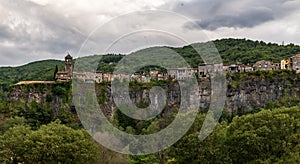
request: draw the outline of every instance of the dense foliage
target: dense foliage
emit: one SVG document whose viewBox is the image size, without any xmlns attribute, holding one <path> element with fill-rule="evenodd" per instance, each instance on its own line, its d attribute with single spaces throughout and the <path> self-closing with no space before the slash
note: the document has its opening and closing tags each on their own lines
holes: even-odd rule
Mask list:
<svg viewBox="0 0 300 164">
<path fill-rule="evenodd" d="M 205 115 L 200 114 L 192 127 L 188 133 L 174 145 L 166 150 L 155 154 L 144 156 L 132 156 L 132 162 L 135 163 L 299 163 L 300 159 L 300 106 L 289 108 L 282 108 L 271 110 L 263 110 L 257 113 L 234 117 L 233 122 L 224 121 L 218 124 L 212 134 L 202 141 L 198 137 Z"/>
<path fill-rule="evenodd" d="M 300 46 L 292 44 L 284 45 L 280 45 L 273 43 L 266 43 L 262 41 L 255 41 L 243 39 L 223 39 L 219 40 L 213 41 L 216 46 L 224 62 L 224 63 L 237 62 L 241 62 L 245 64 L 252 64 L 260 60 L 269 60 L 275 62 L 279 62 L 284 58 L 300 53 Z"/>
<path fill-rule="evenodd" d="M 16 83 L 20 81 L 29 80 L 54 80 L 53 75 L 54 77 L 54 72 L 57 64 L 59 69 L 63 69 L 63 63 L 62 61 L 54 60 L 46 60 L 42 61 L 39 61 L 24 65 L 25 66 L 13 67 L 0 67 L 0 73 L 1 75 L 0 80 L 0 84 L 12 84 Z"/>
<path fill-rule="evenodd" d="M 118 161 L 128 162 L 128 158 L 123 155 L 115 153 L 103 147 L 92 140 L 91 136 L 88 135 L 82 127 L 80 121 L 72 104 L 71 93 L 71 83 L 57 83 L 52 85 L 40 84 L 16 86 L 10 90 L 21 90 L 24 95 L 19 95 L 18 100 L 11 101 L 11 99 L 1 99 L 0 104 L 0 163 L 87 163 L 103 163 L 100 161 L 111 161 L 115 163 Z M 31 93 L 39 93 L 35 99 L 28 99 L 27 95 L 33 94 Z M 37 99 L 42 99 L 38 103 Z M 42 98 L 43 94 L 46 97 Z"/>
<path fill-rule="evenodd" d="M 94 144 L 90 136 L 83 130 L 75 130 L 57 122 L 54 122 L 47 125 L 42 125 L 38 130 L 32 131 L 29 126 L 23 125 L 19 125 L 9 128 L 0 138 L 0 161 L 3 163 L 71 163 L 94 163 L 98 161 L 99 155 L 98 147 Z"/>
<path fill-rule="evenodd" d="M 240 62 L 244 64 L 253 64 L 258 61 L 263 60 L 267 60 L 275 62 L 280 62 L 284 58 L 300 53 L 300 46 L 292 44 L 284 45 L 280 45 L 273 43 L 266 43 L 262 41 L 255 41 L 243 39 L 223 39 L 219 40 L 212 41 L 222 57 L 223 63 L 227 64 L 235 62 Z M 203 60 L 199 58 L 199 54 L 195 51 L 191 45 L 180 48 L 175 48 L 174 50 L 183 56 L 188 63 L 195 68 Z M 193 46 L 203 46 L 207 43 L 196 43 L 198 44 L 193 44 Z M 205 53 L 205 51 L 202 52 Z"/>
<path fill-rule="evenodd" d="M 288 108 L 273 109 L 284 104 L 265 104 L 271 110 L 260 110 L 253 114 L 246 114 L 232 118 L 230 114 L 224 113 L 214 132 L 203 141 L 197 139 L 206 113 L 200 113 L 197 117 L 195 122 L 186 135 L 175 144 L 166 150 L 161 152 L 145 156 L 126 156 L 112 152 L 92 142 L 91 138 L 79 126 L 75 111 L 69 106 L 71 101 L 70 96 L 71 83 L 57 83 L 59 84 L 49 86 L 37 85 L 25 85 L 21 88 L 24 92 L 29 91 L 37 91 L 45 93 L 48 95 L 45 103 L 40 104 L 34 101 L 31 102 L 21 101 L 17 103 L 10 102 L 9 105 L 4 105 L 1 114 L 11 117 L 1 121 L 0 126 L 2 135 L 0 137 L 0 161 L 7 163 L 15 163 L 19 162 L 32 163 L 43 163 L 43 161 L 48 161 L 56 163 L 87 163 L 100 163 L 104 161 L 129 163 L 128 158 L 130 158 L 132 163 L 246 163 L 280 163 L 284 162 L 293 163 L 299 163 L 300 158 L 299 154 L 300 140 L 300 106 Z M 133 134 L 150 134 L 161 130 L 171 123 L 177 115 L 176 111 L 167 115 L 160 115 L 152 120 L 144 121 L 131 119 L 117 110 L 112 120 L 112 124 L 121 130 Z M 277 74 L 285 78 L 294 76 L 294 72 L 284 72 L 265 72 L 251 73 L 250 76 L 258 76 L 269 77 Z M 56 111 L 51 107 L 51 102 L 57 100 L 61 101 L 64 107 Z M 106 90 L 100 89 L 99 103 L 105 103 L 106 95 Z M 236 80 L 244 78 L 245 74 L 230 74 L 227 76 Z M 146 103 L 141 102 L 140 107 L 146 107 Z M 142 84 L 133 84 L 132 82 L 131 87 L 135 87 Z M 59 119 L 61 124 L 54 120 Z"/>
</svg>

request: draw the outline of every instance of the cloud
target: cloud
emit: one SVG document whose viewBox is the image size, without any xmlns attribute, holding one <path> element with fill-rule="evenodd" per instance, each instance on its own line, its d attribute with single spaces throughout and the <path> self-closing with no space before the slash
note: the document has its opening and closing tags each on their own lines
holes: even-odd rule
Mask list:
<svg viewBox="0 0 300 164">
<path fill-rule="evenodd" d="M 300 33 L 299 21 L 300 2 L 291 0 L 244 0 L 240 1 L 234 0 L 144 0 L 112 0 L 108 1 L 94 0 L 17 0 L 0 0 L 0 58 L 1 56 L 0 65 L 21 65 L 36 60 L 51 58 L 58 59 L 62 59 L 69 50 L 74 56 L 84 41 L 95 28 L 121 15 L 131 12 L 147 9 L 162 9 L 185 15 L 186 16 L 192 18 L 192 22 L 177 22 L 176 19 L 166 18 L 162 21 L 153 21 L 153 18 L 142 17 L 124 21 L 121 25 L 109 31 L 110 32 L 121 33 L 123 25 L 127 25 L 136 21 L 154 23 L 156 27 L 165 29 L 177 26 L 179 24 L 186 30 L 199 30 L 204 29 L 212 39 L 227 37 L 245 37 L 270 41 L 280 42 L 282 41 L 300 43 L 298 37 Z M 101 40 L 98 46 L 103 46 L 102 42 L 111 42 L 111 36 L 107 33 Z M 128 45 L 121 49 L 125 53 L 129 52 Z M 200 37 L 194 36 L 195 40 Z"/>
<path fill-rule="evenodd" d="M 189 27 L 196 28 L 198 24 L 202 29 L 215 30 L 220 27 L 228 27 L 243 28 L 245 27 L 250 28 L 258 25 L 275 19 L 273 13 L 269 10 L 257 9 L 255 10 L 249 11 L 242 13 L 239 15 L 218 15 L 215 17 L 206 19 L 202 21 L 196 21 L 192 23 L 187 23 L 185 27 Z M 196 23 L 196 26 L 193 24 Z"/>
<path fill-rule="evenodd" d="M 16 0 L 12 1 L 8 0 L 0 0 L 0 55 L 7 60 L 0 60 L 0 65 L 20 65 L 34 60 L 50 58 L 62 59 L 68 50 L 74 55 L 79 49 L 81 45 L 94 28 L 120 15 L 137 10 L 147 9 L 151 9 L 164 4 L 164 1 L 156 0 L 152 1 L 144 0 L 129 1 L 119 0 L 104 1 L 94 0 L 87 1 L 83 0 Z M 15 59 L 16 53 L 21 58 Z M 108 38 L 103 38 L 104 40 Z"/>
<path fill-rule="evenodd" d="M 241 1 L 231 0 L 194 0 L 183 3 L 179 3 L 168 8 L 172 10 L 193 18 L 196 21 L 185 24 L 185 27 L 190 28 L 200 28 L 210 30 L 215 30 L 222 27 L 245 28 L 251 28 L 261 24 L 288 16 L 296 10 L 299 9 L 299 4 L 295 6 L 293 1 L 283 0 L 270 0 L 266 1 L 260 0 L 245 0 Z M 197 25 L 192 25 L 195 23 Z"/>
<path fill-rule="evenodd" d="M 6 60 L 1 60 L 0 65 L 16 65 L 23 64 L 39 56 L 38 58 L 58 58 L 55 55 L 64 53 L 68 50 L 78 50 L 78 43 L 82 42 L 85 38 L 77 28 L 69 25 L 73 25 L 67 23 L 71 22 L 63 16 L 51 9 L 41 5 L 32 2 L 15 0 L 17 1 L 1 1 L 0 28 L 1 29 L 0 36 L 0 42 L 2 46 L 1 51 L 1 57 L 5 56 Z M 11 61 L 7 62 L 9 57 L 11 57 Z M 20 58 L 15 58 L 17 53 Z"/>
</svg>

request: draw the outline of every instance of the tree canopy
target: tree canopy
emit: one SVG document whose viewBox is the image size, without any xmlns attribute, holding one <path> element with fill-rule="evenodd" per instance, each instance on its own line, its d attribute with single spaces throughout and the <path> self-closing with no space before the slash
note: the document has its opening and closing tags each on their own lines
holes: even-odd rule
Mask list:
<svg viewBox="0 0 300 164">
<path fill-rule="evenodd" d="M 0 138 L 0 160 L 4 163 L 73 163 L 94 163 L 98 161 L 99 155 L 99 147 L 94 143 L 89 135 L 83 130 L 75 130 L 57 122 L 53 122 L 49 124 L 41 126 L 38 130 L 31 130 L 28 126 L 20 125 L 12 127 L 3 134 Z"/>
</svg>

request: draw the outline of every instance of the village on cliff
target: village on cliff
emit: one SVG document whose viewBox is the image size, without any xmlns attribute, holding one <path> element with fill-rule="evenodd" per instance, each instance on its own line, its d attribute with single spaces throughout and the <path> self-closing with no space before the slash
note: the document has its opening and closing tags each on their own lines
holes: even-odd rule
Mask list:
<svg viewBox="0 0 300 164">
<path fill-rule="evenodd" d="M 286 59 L 282 59 L 280 63 L 274 63 L 270 61 L 263 60 L 259 61 L 252 65 L 247 65 L 240 63 L 235 63 L 227 65 L 223 65 L 223 63 L 216 63 L 210 64 L 202 63 L 198 65 L 198 68 L 178 68 L 168 69 L 168 71 L 164 73 L 158 71 L 154 69 L 147 74 L 143 73 L 144 74 L 136 73 L 129 76 L 127 75 L 119 74 L 105 73 L 100 71 L 94 72 L 77 72 L 73 71 L 73 58 L 69 53 L 65 58 L 65 65 L 63 70 L 56 72 L 55 77 L 55 81 L 22 81 L 16 84 L 16 85 L 44 83 L 45 84 L 51 84 L 57 82 L 68 82 L 74 79 L 80 80 L 89 83 L 97 82 L 95 83 L 108 82 L 112 81 L 115 79 L 133 81 L 144 83 L 150 82 L 151 79 L 156 80 L 165 80 L 170 79 L 183 80 L 191 77 L 198 74 L 198 78 L 208 78 L 210 73 L 215 72 L 235 73 L 240 72 L 249 72 L 259 70 L 261 71 L 287 69 L 285 70 L 294 70 L 298 73 L 300 73 L 300 54 L 295 55 Z"/>
</svg>

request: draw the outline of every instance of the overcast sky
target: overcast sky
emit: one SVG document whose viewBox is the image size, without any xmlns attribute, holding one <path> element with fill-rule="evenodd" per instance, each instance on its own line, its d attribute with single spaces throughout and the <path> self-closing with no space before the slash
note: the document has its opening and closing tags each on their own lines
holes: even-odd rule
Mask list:
<svg viewBox="0 0 300 164">
<path fill-rule="evenodd" d="M 0 66 L 12 65 L 11 66 L 27 64 L 29 62 L 45 59 L 63 59 L 67 52 L 75 55 L 84 41 L 93 30 L 119 16 L 130 12 L 146 10 L 165 10 L 180 14 L 190 18 L 191 22 L 182 22 L 169 19 L 165 25 L 171 25 L 177 23 L 185 30 L 198 30 L 204 32 L 210 40 L 229 37 L 240 38 L 247 38 L 255 40 L 262 40 L 268 42 L 283 43 L 281 42 L 300 44 L 300 2 L 295 0 L 0 0 Z M 155 24 L 156 22 L 150 18 L 139 21 L 151 22 Z M 127 53 L 133 50 L 124 48 L 120 52 Z M 124 23 L 132 23 L 135 19 L 128 19 Z M 111 38 L 100 38 L 104 40 L 108 40 Z M 118 29 L 112 29 L 111 31 L 118 31 Z M 158 20 L 157 24 L 162 25 Z M 204 40 L 199 39 L 199 42 Z"/>
</svg>

